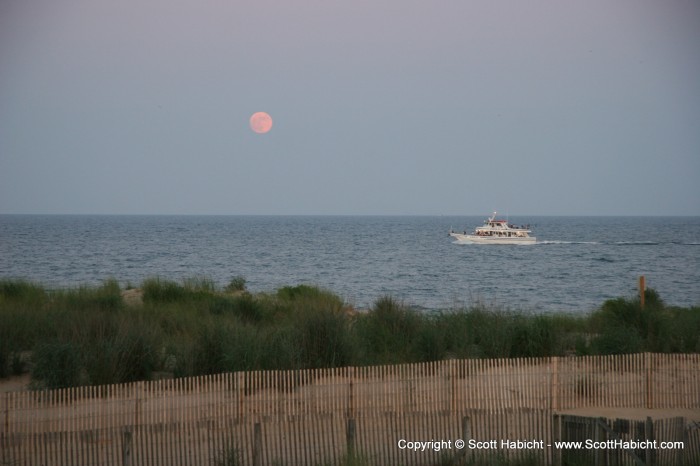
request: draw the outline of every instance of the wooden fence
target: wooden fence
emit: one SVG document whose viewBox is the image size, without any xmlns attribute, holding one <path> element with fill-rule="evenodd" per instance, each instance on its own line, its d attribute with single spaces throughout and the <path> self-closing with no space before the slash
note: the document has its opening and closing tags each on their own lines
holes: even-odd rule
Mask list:
<svg viewBox="0 0 700 466">
<path fill-rule="evenodd" d="M 644 354 L 615 356 L 473 360 L 453 360 L 405 365 L 290 371 L 239 372 L 200 377 L 59 390 L 5 393 L 0 396 L 0 464 L 20 465 L 282 465 L 309 465 L 334 464 L 352 449 L 372 464 L 433 464 L 444 457 L 485 452 L 455 448 L 455 440 L 536 439 L 547 445 L 553 442 L 553 415 L 567 410 L 587 407 L 697 410 L 700 415 L 700 355 Z M 503 449 L 498 446 L 499 454 L 537 456 L 546 464 L 556 458 L 551 449 Z M 424 452 L 401 447 L 418 440 L 426 442 L 443 440 L 449 444 L 426 443 Z"/>
<path fill-rule="evenodd" d="M 630 466 L 681 465 L 700 464 L 700 422 L 689 420 L 682 417 L 675 417 L 655 420 L 648 416 L 645 420 L 613 419 L 555 414 L 553 420 L 553 436 L 556 440 L 566 442 L 580 442 L 584 444 L 587 440 L 591 446 L 602 445 L 597 448 L 573 448 L 553 450 L 554 464 L 580 464 Z"/>
</svg>

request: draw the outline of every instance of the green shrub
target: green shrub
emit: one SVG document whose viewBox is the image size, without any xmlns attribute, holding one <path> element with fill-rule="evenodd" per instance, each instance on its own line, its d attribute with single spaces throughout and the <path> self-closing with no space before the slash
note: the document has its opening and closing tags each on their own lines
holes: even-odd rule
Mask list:
<svg viewBox="0 0 700 466">
<path fill-rule="evenodd" d="M 634 328 L 642 335 L 646 335 L 652 330 L 653 324 L 656 318 L 664 313 L 664 306 L 656 291 L 648 288 L 645 292 L 645 298 L 646 302 L 643 309 L 638 299 L 632 299 L 618 298 L 605 301 L 600 310 L 593 313 L 591 317 L 591 321 L 594 325 L 603 326 L 625 326 Z"/>
<path fill-rule="evenodd" d="M 342 299 L 333 293 L 329 291 L 321 289 L 315 286 L 301 284 L 296 286 L 286 286 L 279 289 L 276 294 L 277 298 L 283 303 L 299 306 L 305 304 L 321 305 L 331 307 L 335 306 L 342 307 L 343 303 Z"/>
<path fill-rule="evenodd" d="M 415 311 L 405 306 L 389 296 L 385 296 L 376 301 L 372 309 L 366 314 L 360 316 L 356 325 L 358 337 L 364 344 L 364 359 L 367 364 L 386 364 L 407 362 L 411 359 L 410 355 L 416 351 L 414 347 L 418 338 L 422 317 Z"/>
<path fill-rule="evenodd" d="M 476 357 L 481 357 L 482 353 L 479 347 L 475 344 L 477 328 L 472 320 L 473 314 L 465 309 L 461 309 L 448 312 L 442 312 L 433 314 L 433 328 L 431 332 L 433 335 L 423 337 L 424 345 L 429 345 L 432 339 L 441 347 L 435 350 L 437 354 L 442 353 L 446 356 L 458 359 Z"/>
<path fill-rule="evenodd" d="M 224 355 L 223 364 L 227 371 L 247 371 L 265 369 L 281 369 L 287 367 L 279 363 L 276 356 L 280 355 L 273 349 L 266 346 L 265 338 L 261 335 L 261 331 L 254 326 L 246 325 L 239 325 L 229 331 L 227 337 L 227 344 L 225 348 Z M 265 352 L 276 357 L 266 365 L 263 362 Z"/>
<path fill-rule="evenodd" d="M 310 285 L 287 286 L 272 293 L 220 292 L 209 278 L 194 278 L 176 282 L 153 278 L 143 281 L 144 305 L 124 306 L 117 280 L 109 279 L 99 286 L 46 292 L 41 286 L 19 280 L 0 280 L 0 377 L 25 371 L 26 355 L 34 351 L 32 375 L 36 386 L 52 388 L 77 384 L 104 384 L 149 379 L 154 371 L 168 371 L 180 377 L 243 370 L 292 369 L 402 363 L 468 358 L 536 357 L 570 354 L 613 354 L 641 352 L 700 352 L 700 308 L 667 308 L 654 290 L 646 290 L 644 309 L 637 298 L 608 300 L 593 314 L 581 317 L 565 315 L 531 315 L 478 306 L 442 312 L 419 312 L 389 296 L 379 298 L 368 312 L 351 312 L 336 294 Z"/>
<path fill-rule="evenodd" d="M 513 343 L 512 337 L 516 315 L 500 310 L 488 310 L 481 308 L 477 308 L 467 313 L 467 321 L 470 328 L 470 332 L 473 343 L 478 352 L 478 357 L 485 358 L 500 358 L 507 357 L 511 354 Z"/>
<path fill-rule="evenodd" d="M 83 286 L 73 289 L 55 291 L 51 293 L 52 306 L 57 309 L 61 309 L 70 311 L 85 310 L 95 311 L 98 310 L 115 311 L 121 309 L 123 306 L 120 287 L 116 280 L 111 279 L 105 281 L 101 286 L 97 287 Z"/>
<path fill-rule="evenodd" d="M 415 349 L 413 353 L 413 357 L 415 361 L 423 362 L 434 361 L 445 359 L 448 355 L 454 357 L 454 353 L 448 351 L 448 346 L 449 342 L 444 331 L 444 326 L 440 325 L 439 319 L 432 316 L 425 316 L 422 320 L 421 325 L 419 326 L 415 341 Z"/>
<path fill-rule="evenodd" d="M 228 347 L 230 343 L 230 329 L 210 322 L 202 326 L 197 333 L 188 352 L 191 354 L 180 354 L 181 362 L 186 365 L 181 365 L 178 369 L 178 374 L 193 375 L 205 375 L 225 372 L 228 370 L 227 363 L 227 359 Z"/>
<path fill-rule="evenodd" d="M 216 293 L 217 289 L 215 282 L 211 278 L 203 276 L 196 276 L 183 279 L 183 288 L 191 293 L 204 294 L 211 294 Z"/>
<path fill-rule="evenodd" d="M 197 341 L 194 349 L 195 363 L 195 373 L 192 375 L 200 375 L 220 373 L 226 371 L 226 348 L 228 336 L 224 330 L 220 327 L 214 327 L 202 331 Z"/>
<path fill-rule="evenodd" d="M 216 315 L 220 315 L 228 313 L 234 312 L 237 307 L 235 301 L 231 297 L 227 296 L 211 295 L 206 303 L 206 308 L 207 306 L 209 312 Z"/>
<path fill-rule="evenodd" d="M 259 334 L 256 344 L 250 347 L 257 350 L 257 359 L 258 369 L 267 370 L 277 369 L 284 370 L 290 370 L 304 368 L 304 363 L 302 355 L 302 350 L 298 344 L 297 333 L 294 327 L 290 325 L 270 327 Z"/>
<path fill-rule="evenodd" d="M 261 322 L 265 316 L 265 311 L 263 305 L 251 295 L 246 294 L 236 297 L 231 300 L 232 304 L 232 312 L 243 321 L 254 323 Z"/>
<path fill-rule="evenodd" d="M 512 337 L 511 339 L 512 345 L 509 357 L 548 357 L 558 354 L 560 338 L 552 320 L 548 316 L 539 315 L 527 317 L 521 316 L 513 323 Z"/>
<path fill-rule="evenodd" d="M 353 359 L 349 331 L 349 322 L 346 314 L 339 308 L 325 308 L 315 309 L 311 308 L 296 315 L 296 336 L 303 368 L 330 368 L 347 366 L 351 364 Z"/>
<path fill-rule="evenodd" d="M 54 341 L 41 344 L 36 347 L 33 353 L 33 361 L 34 367 L 32 373 L 32 378 L 35 386 L 42 388 L 55 389 L 72 387 L 82 385 L 85 380 L 81 377 L 82 367 L 81 351 L 74 342 L 68 342 Z"/>
<path fill-rule="evenodd" d="M 10 357 L 11 361 L 10 362 L 10 374 L 17 376 L 21 375 L 25 373 L 27 369 L 27 364 L 21 353 L 15 352 Z"/>
<path fill-rule="evenodd" d="M 149 380 L 156 367 L 157 351 L 154 337 L 150 335 L 146 327 L 141 325 L 122 322 L 112 334 L 92 341 L 89 339 L 82 342 L 84 357 L 84 363 L 88 384 L 95 385 L 125 383 L 142 380 Z"/>
<path fill-rule="evenodd" d="M 225 291 L 229 293 L 233 293 L 246 291 L 246 281 L 245 277 L 240 276 L 236 276 L 231 279 L 229 283 L 225 288 Z"/>
<path fill-rule="evenodd" d="M 700 353 L 700 307 L 694 307 L 690 308 L 674 308 L 669 311 L 668 333 L 666 336 L 668 343 L 668 351 L 680 353 Z"/>
<path fill-rule="evenodd" d="M 673 351 L 674 344 L 673 323 L 674 317 L 671 311 L 666 308 L 655 290 L 648 288 L 645 292 L 645 304 L 643 308 L 638 298 L 632 299 L 619 298 L 606 301 L 599 310 L 593 313 L 590 319 L 592 331 L 600 336 L 594 340 L 595 347 L 594 351 L 600 351 L 604 354 L 618 354 L 622 352 L 638 351 L 665 352 Z M 619 337 L 619 341 L 614 340 Z"/>
<path fill-rule="evenodd" d="M 617 354 L 627 354 L 640 352 L 644 350 L 644 342 L 639 333 L 628 327 L 620 325 L 616 325 L 605 328 L 592 342 L 592 346 L 594 354 L 610 355 Z"/>
<path fill-rule="evenodd" d="M 9 376 L 10 372 L 10 363 L 9 365 L 10 357 L 10 351 L 9 346 L 7 340 L 0 335 L 0 378 L 5 378 Z"/>
<path fill-rule="evenodd" d="M 162 280 L 159 278 L 146 279 L 142 284 L 143 298 L 144 303 L 170 303 L 182 301 L 189 296 L 188 291 L 181 285 L 176 282 L 167 280 Z"/>
<path fill-rule="evenodd" d="M 46 296 L 46 292 L 42 286 L 23 280 L 1 279 L 0 282 L 0 302 L 5 300 L 12 301 L 28 301 L 39 302 L 44 300 Z"/>
</svg>

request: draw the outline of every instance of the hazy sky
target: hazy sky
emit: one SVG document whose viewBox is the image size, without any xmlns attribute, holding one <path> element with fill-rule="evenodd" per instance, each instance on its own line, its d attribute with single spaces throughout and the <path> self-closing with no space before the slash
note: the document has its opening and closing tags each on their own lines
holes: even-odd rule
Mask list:
<svg viewBox="0 0 700 466">
<path fill-rule="evenodd" d="M 489 214 L 493 209 L 518 215 L 700 214 L 700 0 L 97 0 L 0 0 L 0 213 L 235 214 Z M 256 111 L 267 111 L 275 121 L 269 134 L 255 134 L 247 120 Z"/>
</svg>

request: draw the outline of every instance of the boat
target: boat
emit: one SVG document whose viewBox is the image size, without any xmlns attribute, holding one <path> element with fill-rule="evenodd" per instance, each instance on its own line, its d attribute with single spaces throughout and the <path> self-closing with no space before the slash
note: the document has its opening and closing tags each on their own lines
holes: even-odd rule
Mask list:
<svg viewBox="0 0 700 466">
<path fill-rule="evenodd" d="M 530 236 L 531 231 L 529 225 L 519 226 L 513 225 L 504 220 L 496 218 L 498 212 L 494 212 L 492 216 L 485 220 L 483 226 L 478 227 L 470 234 L 465 231 L 461 233 L 450 230 L 449 235 L 460 242 L 466 242 L 486 244 L 535 244 L 536 240 L 535 236 Z"/>
</svg>

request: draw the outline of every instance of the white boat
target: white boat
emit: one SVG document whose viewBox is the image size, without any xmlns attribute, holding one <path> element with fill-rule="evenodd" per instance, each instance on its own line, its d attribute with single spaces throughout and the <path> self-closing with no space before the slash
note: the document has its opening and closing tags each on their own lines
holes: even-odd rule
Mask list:
<svg viewBox="0 0 700 466">
<path fill-rule="evenodd" d="M 488 244 L 535 244 L 536 238 L 530 235 L 531 231 L 529 225 L 523 226 L 517 226 L 510 224 L 505 220 L 496 219 L 497 212 L 494 212 L 492 216 L 485 220 L 483 226 L 476 228 L 470 235 L 465 231 L 461 233 L 450 230 L 449 235 L 450 236 L 461 242 L 466 242 Z"/>
</svg>

